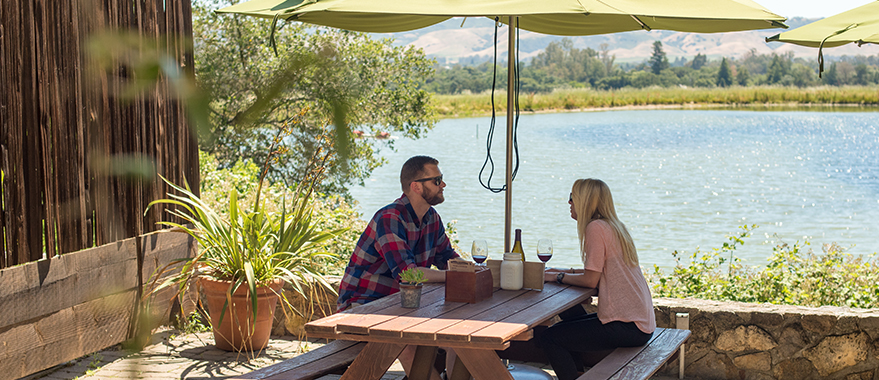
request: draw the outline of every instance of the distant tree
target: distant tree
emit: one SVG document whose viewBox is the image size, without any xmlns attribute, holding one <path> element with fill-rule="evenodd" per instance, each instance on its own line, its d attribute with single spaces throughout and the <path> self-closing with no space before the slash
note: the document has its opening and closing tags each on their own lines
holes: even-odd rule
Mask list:
<svg viewBox="0 0 879 380">
<path fill-rule="evenodd" d="M 606 75 L 605 65 L 599 59 L 599 53 L 590 48 L 582 49 L 575 48 L 573 40 L 569 38 L 564 38 L 559 41 L 553 41 L 541 52 L 533 58 L 529 66 L 522 71 L 522 76 L 539 77 L 541 73 L 528 73 L 528 71 L 541 71 L 554 81 L 557 86 L 566 86 L 577 87 L 590 86 L 596 81 Z"/>
<path fill-rule="evenodd" d="M 687 62 L 686 58 L 682 57 L 678 57 L 671 63 L 671 67 L 682 67 L 686 65 L 688 63 Z"/>
<path fill-rule="evenodd" d="M 649 65 L 651 70 L 654 74 L 659 75 L 661 71 L 669 67 L 669 63 L 666 54 L 663 50 L 661 41 L 655 41 L 653 45 L 653 54 L 649 61 Z"/>
<path fill-rule="evenodd" d="M 863 63 L 860 63 L 855 66 L 855 76 L 854 80 L 855 84 L 860 85 L 866 85 L 871 82 L 870 78 L 870 74 L 868 71 L 867 65 Z"/>
<path fill-rule="evenodd" d="M 793 85 L 799 87 L 806 87 L 815 84 L 816 76 L 814 70 L 800 63 L 793 64 L 793 66 L 788 76 L 785 77 L 783 84 L 788 85 Z"/>
<path fill-rule="evenodd" d="M 742 86 L 747 86 L 750 75 L 749 71 L 747 67 L 741 66 L 739 66 L 737 71 L 736 80 L 737 83 Z"/>
<path fill-rule="evenodd" d="M 732 85 L 733 81 L 731 72 L 729 64 L 726 58 L 723 58 L 717 76 L 716 84 L 721 87 L 727 87 Z"/>
<path fill-rule="evenodd" d="M 837 67 L 837 63 L 833 62 L 830 66 L 829 69 L 824 72 L 822 76 L 824 84 L 833 85 L 835 86 L 840 85 L 838 76 Z"/>
<path fill-rule="evenodd" d="M 600 46 L 600 52 L 599 56 L 601 61 L 605 67 L 605 72 L 607 76 L 614 75 L 614 65 L 615 55 L 611 55 L 609 51 L 609 44 L 603 42 Z"/>
<path fill-rule="evenodd" d="M 767 83 L 772 84 L 781 82 L 785 75 L 789 74 L 791 66 L 791 55 L 774 55 L 771 63 L 767 71 Z"/>
<path fill-rule="evenodd" d="M 846 61 L 838 62 L 837 69 L 837 76 L 839 85 L 846 85 L 853 84 L 856 72 L 854 67 L 851 63 Z"/>
<path fill-rule="evenodd" d="M 707 56 L 704 55 L 700 53 L 695 56 L 690 65 L 693 70 L 700 70 L 707 62 Z"/>
</svg>

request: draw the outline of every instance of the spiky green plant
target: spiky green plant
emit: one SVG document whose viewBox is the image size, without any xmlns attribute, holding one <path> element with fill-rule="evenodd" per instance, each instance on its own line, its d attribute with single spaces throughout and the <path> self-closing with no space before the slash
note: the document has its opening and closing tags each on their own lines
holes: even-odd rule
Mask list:
<svg viewBox="0 0 879 380">
<path fill-rule="evenodd" d="M 233 188 L 228 194 L 228 217 L 224 217 L 191 191 L 187 183 L 182 187 L 168 183 L 178 193 L 169 193 L 168 198 L 152 201 L 146 209 L 156 204 L 169 204 L 179 206 L 167 212 L 184 222 L 163 221 L 159 223 L 191 236 L 197 241 L 199 249 L 196 257 L 178 259 L 156 273 L 152 285 L 152 293 L 171 286 L 178 286 L 178 297 L 182 295 L 192 281 L 201 276 L 230 282 L 229 295 L 245 284 L 254 295 L 256 288 L 280 279 L 290 283 L 297 292 L 307 298 L 302 285 L 312 281 L 335 293 L 335 289 L 318 272 L 317 259 L 333 255 L 318 249 L 319 245 L 347 230 L 341 229 L 321 232 L 313 221 L 311 199 L 315 185 L 320 181 L 333 150 L 328 148 L 317 150 L 311 161 L 306 179 L 297 186 L 288 209 L 287 200 L 283 199 L 280 212 L 270 212 L 259 197 L 267 170 L 275 153 L 279 152 L 285 134 L 280 130 L 272 145 L 259 180 L 255 199 L 249 211 L 239 208 L 238 192 Z M 157 284 L 158 278 L 164 273 L 177 268 L 181 271 Z M 257 297 L 251 297 L 255 322 L 257 309 Z M 219 320 L 222 320 L 229 303 L 228 296 Z M 282 296 L 285 303 L 298 313 L 286 299 Z M 330 145 L 332 140 L 326 137 L 323 142 Z"/>
</svg>

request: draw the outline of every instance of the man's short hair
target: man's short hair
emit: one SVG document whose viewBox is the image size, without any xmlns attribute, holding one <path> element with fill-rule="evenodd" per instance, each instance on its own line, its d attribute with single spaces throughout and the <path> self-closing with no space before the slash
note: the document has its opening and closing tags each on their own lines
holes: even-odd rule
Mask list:
<svg viewBox="0 0 879 380">
<path fill-rule="evenodd" d="M 408 159 L 404 164 L 401 170 L 400 176 L 400 180 L 403 191 L 406 192 L 413 181 L 419 179 L 424 173 L 424 166 L 428 164 L 438 165 L 438 160 L 428 156 L 418 155 L 420 156 L 414 156 Z"/>
</svg>

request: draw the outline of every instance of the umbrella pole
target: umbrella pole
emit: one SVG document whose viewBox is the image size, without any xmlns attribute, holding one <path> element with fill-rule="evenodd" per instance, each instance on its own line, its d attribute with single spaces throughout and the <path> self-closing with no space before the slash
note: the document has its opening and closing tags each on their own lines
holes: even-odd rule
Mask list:
<svg viewBox="0 0 879 380">
<path fill-rule="evenodd" d="M 514 111 L 515 103 L 513 87 L 516 67 L 514 63 L 515 55 L 515 31 L 514 26 L 515 16 L 510 16 L 508 21 L 508 78 L 506 124 L 506 174 L 505 209 L 505 252 L 511 252 L 511 224 L 512 202 L 512 190 L 513 150 L 513 133 Z"/>
</svg>

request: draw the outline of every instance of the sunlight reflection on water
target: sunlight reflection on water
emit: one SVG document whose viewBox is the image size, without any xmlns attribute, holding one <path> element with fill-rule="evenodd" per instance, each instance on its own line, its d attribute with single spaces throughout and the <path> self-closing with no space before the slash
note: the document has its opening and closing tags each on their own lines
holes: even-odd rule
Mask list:
<svg viewBox="0 0 879 380">
<path fill-rule="evenodd" d="M 550 266 L 575 266 L 579 263 L 575 225 L 569 216 L 567 201 L 573 179 L 585 177 L 602 178 L 613 190 L 618 214 L 633 235 L 643 266 L 673 267 L 671 252 L 718 247 L 743 224 L 760 226 L 735 254 L 751 265 L 763 265 L 778 237 L 789 243 L 809 239 L 817 252 L 823 243 L 837 242 L 844 246 L 856 245 L 852 253 L 871 253 L 879 250 L 879 134 L 876 113 L 655 110 L 522 115 L 518 135 L 521 168 L 513 185 L 513 228 L 522 228 L 526 253 L 534 256 L 537 238 L 552 238 L 556 251 Z M 438 158 L 447 183 L 446 202 L 436 207 L 445 221 L 456 220 L 463 248 L 474 239 L 487 239 L 491 253 L 498 259 L 503 248 L 504 195 L 484 191 L 476 178 L 485 159 L 485 139 L 490 120 L 486 118 L 442 120 L 423 140 L 396 140 L 398 152 L 382 151 L 389 164 L 374 171 L 365 186 L 352 189 L 365 218 L 400 195 L 399 168 L 410 155 L 425 154 Z M 502 184 L 504 153 L 503 118 L 499 118 L 492 154 L 497 166 L 492 185 Z"/>
</svg>

